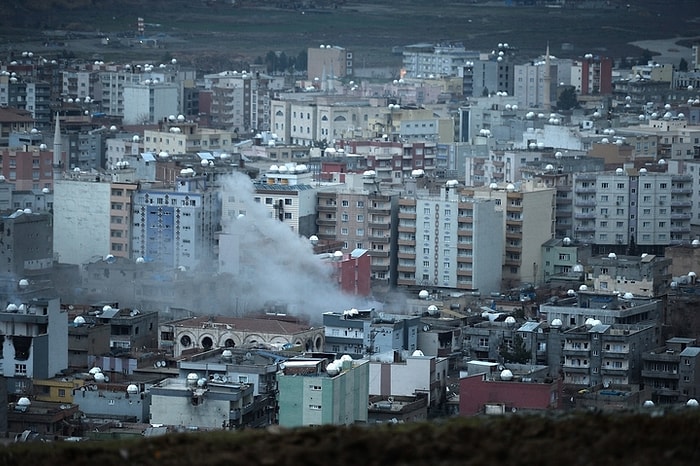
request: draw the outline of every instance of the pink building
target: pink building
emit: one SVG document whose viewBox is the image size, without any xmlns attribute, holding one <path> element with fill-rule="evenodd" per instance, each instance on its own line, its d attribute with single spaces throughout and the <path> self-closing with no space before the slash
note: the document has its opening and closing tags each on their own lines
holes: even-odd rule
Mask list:
<svg viewBox="0 0 700 466">
<path fill-rule="evenodd" d="M 349 254 L 345 254 L 338 260 L 331 262 L 331 265 L 336 268 L 336 276 L 341 290 L 345 293 L 360 296 L 366 296 L 370 295 L 371 291 L 370 279 L 371 275 L 371 260 L 368 251 L 364 249 L 355 249 Z"/>
<path fill-rule="evenodd" d="M 520 410 L 539 410 L 556 409 L 561 407 L 561 380 L 543 379 L 539 381 L 523 381 L 524 378 L 508 380 L 504 377 L 497 379 L 491 379 L 485 374 L 477 374 L 460 379 L 460 415 L 467 416 L 488 413 L 514 412 Z"/>
</svg>

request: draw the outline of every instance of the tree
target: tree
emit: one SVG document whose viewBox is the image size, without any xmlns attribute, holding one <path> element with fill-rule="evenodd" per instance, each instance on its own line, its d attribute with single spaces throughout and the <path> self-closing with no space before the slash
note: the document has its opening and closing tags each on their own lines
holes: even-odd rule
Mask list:
<svg viewBox="0 0 700 466">
<path fill-rule="evenodd" d="M 679 63 L 678 71 L 685 72 L 689 71 L 688 70 L 688 63 L 686 59 L 682 57 Z"/>
<path fill-rule="evenodd" d="M 557 101 L 557 110 L 570 110 L 575 108 L 579 108 L 579 105 L 576 94 L 574 86 L 568 86 L 561 92 Z"/>
<path fill-rule="evenodd" d="M 308 68 L 308 54 L 307 50 L 303 50 L 297 55 L 295 63 L 295 69 L 298 71 L 306 71 Z"/>
<path fill-rule="evenodd" d="M 505 363 L 525 364 L 530 361 L 531 357 L 530 353 L 526 348 L 524 340 L 520 335 L 516 333 L 510 346 L 505 343 L 502 343 L 499 348 L 499 354 Z"/>
</svg>

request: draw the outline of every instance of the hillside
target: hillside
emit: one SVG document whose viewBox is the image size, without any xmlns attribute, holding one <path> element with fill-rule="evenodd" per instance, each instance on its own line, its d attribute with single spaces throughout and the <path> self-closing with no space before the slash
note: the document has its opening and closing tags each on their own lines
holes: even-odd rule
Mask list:
<svg viewBox="0 0 700 466">
<path fill-rule="evenodd" d="M 377 427 L 327 427 L 290 430 L 271 428 L 266 431 L 216 432 L 205 434 L 181 434 L 134 441 L 37 444 L 14 444 L 0 450 L 0 464 L 59 464 L 112 466 L 129 464 L 149 466 L 208 464 L 285 465 L 417 465 L 478 465 L 497 464 L 520 465 L 656 465 L 664 463 L 676 466 L 700 464 L 700 452 L 698 448 L 700 415 L 696 411 L 660 416 L 645 414 L 580 414 L 561 417 L 519 416 L 472 419 L 453 419 L 445 422 L 396 425 L 384 425 Z"/>
<path fill-rule="evenodd" d="M 543 5 L 518 6 L 516 2 L 471 0 L 431 2 L 417 0 L 295 1 L 240 1 L 236 2 L 165 0 L 39 0 L 35 1 L 5 0 L 0 18 L 0 58 L 5 51 L 40 50 L 42 54 L 67 53 L 89 57 L 98 54 L 109 60 L 136 56 L 157 59 L 166 54 L 194 57 L 204 54 L 224 60 L 251 61 L 273 49 L 294 57 L 301 51 L 319 44 L 341 45 L 354 51 L 356 66 L 379 66 L 398 59 L 390 53 L 393 47 L 422 42 L 453 41 L 463 42 L 469 49 L 490 50 L 499 42 L 508 42 L 526 55 L 534 56 L 543 53 L 548 42 L 553 54 L 578 56 L 589 51 L 617 57 L 639 57 L 643 51 L 628 43 L 637 40 L 692 36 L 700 19 L 700 2 L 693 0 L 657 0 L 590 2 L 569 2 L 565 8 L 549 8 Z M 143 17 L 146 24 L 145 36 L 158 38 L 158 49 L 113 46 L 108 48 L 101 46 L 98 37 L 116 38 L 136 35 L 136 17 Z M 57 31 L 74 34 L 55 46 L 46 42 Z"/>
</svg>

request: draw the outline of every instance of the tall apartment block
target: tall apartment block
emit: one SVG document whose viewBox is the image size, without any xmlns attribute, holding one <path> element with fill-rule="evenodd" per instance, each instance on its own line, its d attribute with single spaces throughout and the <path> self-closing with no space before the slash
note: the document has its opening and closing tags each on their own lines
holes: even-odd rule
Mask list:
<svg viewBox="0 0 700 466">
<path fill-rule="evenodd" d="M 574 207 L 573 222 L 574 238 L 594 244 L 594 253 L 613 252 L 617 254 L 637 253 L 662 254 L 666 246 L 690 241 L 692 197 L 692 176 L 680 175 L 647 172 L 644 168 L 637 170 L 618 168 L 615 172 L 597 173 L 581 173 L 574 176 Z"/>
<path fill-rule="evenodd" d="M 502 234 L 503 212 L 498 210 L 495 200 L 476 199 L 461 191 L 456 181 L 450 180 L 438 192 L 418 191 L 415 197 L 404 197 L 399 200 L 397 284 L 409 286 L 433 286 L 468 290 L 499 291 L 501 286 L 501 261 L 504 251 L 504 238 Z"/>
</svg>

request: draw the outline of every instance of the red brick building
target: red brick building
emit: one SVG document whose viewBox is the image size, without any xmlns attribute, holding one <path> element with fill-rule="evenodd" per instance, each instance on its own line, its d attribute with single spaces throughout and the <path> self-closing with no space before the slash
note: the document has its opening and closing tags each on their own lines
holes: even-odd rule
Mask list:
<svg viewBox="0 0 700 466">
<path fill-rule="evenodd" d="M 503 377 L 499 379 L 491 379 L 485 374 L 477 374 L 460 379 L 460 416 L 471 416 L 484 413 L 513 412 L 521 410 L 541 410 L 556 409 L 561 407 L 561 380 L 543 379 L 539 381 L 524 381 L 524 378 L 507 380 Z"/>
</svg>

